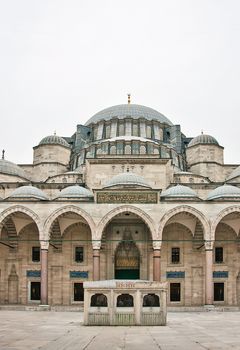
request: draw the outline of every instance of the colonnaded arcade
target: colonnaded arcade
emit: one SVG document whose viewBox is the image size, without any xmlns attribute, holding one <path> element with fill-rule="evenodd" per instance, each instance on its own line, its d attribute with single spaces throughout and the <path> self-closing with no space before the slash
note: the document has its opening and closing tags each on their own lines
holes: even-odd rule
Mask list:
<svg viewBox="0 0 240 350">
<path fill-rule="evenodd" d="M 138 279 L 168 282 L 168 304 L 177 306 L 218 305 L 240 305 L 240 299 L 240 165 L 223 163 L 223 148 L 213 136 L 202 134 L 193 138 L 183 135 L 180 125 L 175 125 L 166 117 L 152 108 L 130 103 L 130 97 L 128 103 L 107 108 L 94 115 L 85 125 L 78 125 L 72 136 L 61 137 L 56 135 L 44 137 L 33 149 L 33 163 L 17 165 L 5 159 L 4 152 L 0 161 L 0 304 L 80 305 L 83 301 L 83 282 L 89 280 L 122 279 Z"/>
</svg>

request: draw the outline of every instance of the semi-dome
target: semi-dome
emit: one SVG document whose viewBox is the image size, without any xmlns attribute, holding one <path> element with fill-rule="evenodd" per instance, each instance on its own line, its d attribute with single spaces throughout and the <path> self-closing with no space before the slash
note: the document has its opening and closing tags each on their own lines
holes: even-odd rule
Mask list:
<svg viewBox="0 0 240 350">
<path fill-rule="evenodd" d="M 205 134 L 202 134 L 192 139 L 188 145 L 188 147 L 191 147 L 200 144 L 211 144 L 220 146 L 218 142 L 213 136 Z"/>
<path fill-rule="evenodd" d="M 108 180 L 104 186 L 104 188 L 106 188 L 116 186 L 137 186 L 150 188 L 150 186 L 142 176 L 129 172 L 125 172 L 127 173 L 121 173 L 112 177 L 109 181 Z"/>
<path fill-rule="evenodd" d="M 233 170 L 231 174 L 227 177 L 227 180 L 229 180 L 233 179 L 237 177 L 240 177 L 240 166 L 239 166 Z"/>
<path fill-rule="evenodd" d="M 43 191 L 42 191 L 36 187 L 29 185 L 27 186 L 22 186 L 14 190 L 10 196 L 8 197 L 11 198 L 28 199 L 32 199 L 32 198 L 40 200 L 48 200 L 48 198 Z"/>
<path fill-rule="evenodd" d="M 66 140 L 62 137 L 55 135 L 51 135 L 44 137 L 39 143 L 39 145 L 50 145 L 48 144 L 55 145 L 59 145 L 64 146 L 69 148 L 70 146 Z"/>
<path fill-rule="evenodd" d="M 223 184 L 225 185 L 218 187 L 209 193 L 207 197 L 207 200 L 213 200 L 223 198 L 239 198 L 240 200 L 240 189 L 237 187 L 230 185 Z"/>
<path fill-rule="evenodd" d="M 89 190 L 85 188 L 78 185 L 72 185 L 74 186 L 69 186 L 63 189 L 55 198 L 56 199 L 76 199 L 87 198 L 91 198 L 93 197 L 93 193 Z"/>
<path fill-rule="evenodd" d="M 196 198 L 198 197 L 195 191 L 190 188 L 191 187 L 181 185 L 177 185 L 170 188 L 169 188 L 161 193 L 161 197 L 168 198 Z"/>
<path fill-rule="evenodd" d="M 107 108 L 97 113 L 91 118 L 87 121 L 85 125 L 91 125 L 89 124 L 100 122 L 98 121 L 103 120 L 107 121 L 112 119 L 113 118 L 123 119 L 129 117 L 134 119 L 138 119 L 141 118 L 146 119 L 150 121 L 155 120 L 161 123 L 166 123 L 164 124 L 172 125 L 171 121 L 166 117 L 164 115 L 153 109 L 142 105 L 132 104 L 121 104 L 123 105 L 118 105 Z"/>
<path fill-rule="evenodd" d="M 14 163 L 4 159 L 0 159 L 0 173 L 9 175 L 18 176 L 24 178 L 26 178 L 26 175 L 23 169 L 21 169 L 18 165 Z"/>
</svg>

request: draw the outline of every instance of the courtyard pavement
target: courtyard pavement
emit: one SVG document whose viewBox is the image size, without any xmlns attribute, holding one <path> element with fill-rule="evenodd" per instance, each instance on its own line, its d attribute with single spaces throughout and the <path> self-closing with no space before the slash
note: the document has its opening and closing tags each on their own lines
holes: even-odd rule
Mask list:
<svg viewBox="0 0 240 350">
<path fill-rule="evenodd" d="M 0 350 L 28 350 L 32 349 L 51 350 L 63 350 L 67 349 L 72 350 L 94 350 L 136 349 L 153 350 L 157 349 L 166 350 L 195 350 L 212 349 L 221 350 L 236 349 L 240 350 L 240 312 L 173 312 L 168 313 L 168 321 L 167 326 L 143 327 L 87 327 L 83 326 L 83 312 L 25 311 L 16 311 L 0 310 Z"/>
</svg>

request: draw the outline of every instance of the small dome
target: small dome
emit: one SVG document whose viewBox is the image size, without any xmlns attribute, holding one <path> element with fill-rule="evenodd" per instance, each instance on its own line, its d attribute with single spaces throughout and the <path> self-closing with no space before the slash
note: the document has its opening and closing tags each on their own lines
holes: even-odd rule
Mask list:
<svg viewBox="0 0 240 350">
<path fill-rule="evenodd" d="M 50 145 L 48 144 L 55 145 L 59 145 L 64 146 L 70 148 L 70 146 L 67 141 L 63 138 L 59 136 L 55 135 L 51 135 L 44 137 L 39 143 L 39 145 Z"/>
<path fill-rule="evenodd" d="M 43 191 L 33 186 L 29 185 L 30 186 L 22 186 L 13 191 L 9 198 L 19 198 L 30 199 L 32 198 L 40 200 L 48 200 L 48 198 Z"/>
<path fill-rule="evenodd" d="M 92 118 L 87 121 L 85 125 L 88 125 L 92 123 L 96 123 L 102 120 L 103 120 L 107 121 L 112 119 L 113 118 L 123 119 L 129 117 L 127 118 L 139 119 L 141 118 L 149 120 L 155 120 L 161 123 L 166 123 L 164 124 L 172 125 L 171 121 L 166 117 L 164 115 L 153 109 L 142 105 L 132 104 L 122 104 L 120 105 L 116 105 L 105 109 L 99 112 L 92 117 Z"/>
<path fill-rule="evenodd" d="M 230 185 L 226 185 L 225 183 L 225 185 L 218 187 L 209 193 L 207 197 L 207 200 L 213 200 L 223 198 L 240 198 L 240 189 L 237 187 Z"/>
<path fill-rule="evenodd" d="M 209 135 L 203 134 L 200 135 L 192 139 L 188 145 L 188 147 L 190 147 L 200 144 L 212 144 L 220 146 L 219 145 L 219 144 L 217 140 L 213 137 Z"/>
<path fill-rule="evenodd" d="M 85 188 L 78 185 L 72 185 L 74 186 L 69 186 L 63 189 L 55 198 L 56 199 L 72 199 L 87 198 L 91 198 L 93 197 L 93 193 L 89 190 Z"/>
<path fill-rule="evenodd" d="M 24 170 L 22 169 L 16 164 L 12 162 L 8 161 L 4 159 L 0 159 L 0 173 L 9 175 L 18 176 L 26 179 L 26 176 Z"/>
<path fill-rule="evenodd" d="M 170 188 L 169 188 L 161 193 L 161 197 L 174 198 L 183 198 L 181 197 L 188 198 L 194 198 L 198 197 L 195 191 L 194 191 L 190 188 L 186 186 L 181 185 L 177 185 Z"/>
<path fill-rule="evenodd" d="M 125 172 L 127 173 L 121 173 L 117 175 L 116 174 L 113 178 L 106 182 L 106 183 L 104 186 L 104 188 L 123 185 L 128 186 L 139 186 L 144 187 L 151 188 L 150 186 L 142 176 L 129 172 Z"/>
<path fill-rule="evenodd" d="M 231 180 L 232 179 L 240 176 L 240 166 L 238 166 L 238 167 L 234 169 L 230 175 L 228 176 L 227 180 Z"/>
</svg>

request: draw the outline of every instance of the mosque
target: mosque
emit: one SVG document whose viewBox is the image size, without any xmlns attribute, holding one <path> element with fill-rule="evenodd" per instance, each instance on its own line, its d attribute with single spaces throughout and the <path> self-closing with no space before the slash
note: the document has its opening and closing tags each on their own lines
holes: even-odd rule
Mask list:
<svg viewBox="0 0 240 350">
<path fill-rule="evenodd" d="M 133 279 L 168 282 L 168 306 L 240 305 L 240 166 L 236 164 L 224 164 L 224 149 L 213 136 L 202 134 L 193 138 L 185 136 L 179 125 L 174 125 L 166 116 L 151 108 L 131 103 L 129 95 L 128 103 L 107 108 L 97 113 L 83 125 L 78 125 L 72 136 L 51 135 L 43 138 L 33 149 L 33 163 L 17 165 L 5 159 L 3 151 L 0 166 L 0 304 L 45 305 L 81 305 L 84 299 L 83 282 L 88 280 Z"/>
</svg>

